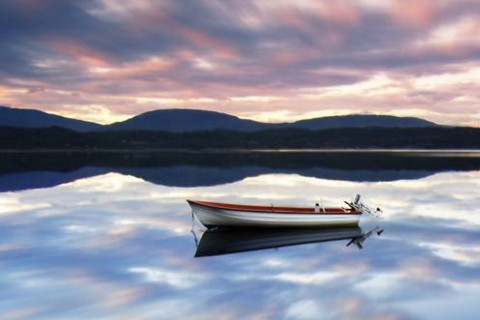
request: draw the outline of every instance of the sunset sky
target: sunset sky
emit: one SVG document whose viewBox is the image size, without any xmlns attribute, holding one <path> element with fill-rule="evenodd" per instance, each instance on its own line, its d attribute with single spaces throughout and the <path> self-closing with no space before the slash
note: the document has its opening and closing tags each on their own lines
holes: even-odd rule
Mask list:
<svg viewBox="0 0 480 320">
<path fill-rule="evenodd" d="M 102 123 L 120 121 L 146 111 L 169 108 L 191 108 L 225 112 L 244 118 L 274 122 L 289 121 L 320 116 L 360 113 L 383 114 L 420 117 L 440 123 L 480 126 L 480 0 L 291 0 L 40 0 L 1 0 L 0 5 L 0 105 L 38 109 L 70 117 Z"/>
</svg>

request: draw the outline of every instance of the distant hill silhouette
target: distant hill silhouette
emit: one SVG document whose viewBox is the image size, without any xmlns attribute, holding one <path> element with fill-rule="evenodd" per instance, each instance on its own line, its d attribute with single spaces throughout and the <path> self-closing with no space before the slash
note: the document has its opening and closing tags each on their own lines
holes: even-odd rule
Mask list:
<svg viewBox="0 0 480 320">
<path fill-rule="evenodd" d="M 224 129 L 238 131 L 251 131 L 267 129 L 286 128 L 295 128 L 315 130 L 338 128 L 395 127 L 401 128 L 428 127 L 436 126 L 436 124 L 422 119 L 410 117 L 401 117 L 382 115 L 357 115 L 337 116 L 317 118 L 288 123 L 281 123 L 277 124 L 257 122 L 250 120 L 241 119 L 234 116 L 218 112 L 184 109 L 169 109 L 165 110 L 157 110 L 144 113 L 125 121 L 106 126 L 107 130 L 150 130 L 176 132 L 186 132 Z"/>
<path fill-rule="evenodd" d="M 315 130 L 342 128 L 369 128 L 373 127 L 394 128 L 410 128 L 439 126 L 437 124 L 419 118 L 409 117 L 401 117 L 382 115 L 350 115 L 325 117 L 309 119 L 288 123 L 264 123 L 240 118 L 224 113 L 210 111 L 187 109 L 165 109 L 146 112 L 124 121 L 104 126 L 99 124 L 59 116 L 36 110 L 12 108 L 0 106 L 0 126 L 7 126 L 27 128 L 42 128 L 56 126 L 82 132 L 87 131 L 123 131 L 142 130 L 176 132 L 187 132 L 211 130 L 253 131 L 269 129 L 289 128 Z"/>
<path fill-rule="evenodd" d="M 288 123 L 281 125 L 284 127 L 290 127 L 314 130 L 340 128 L 356 128 L 379 127 L 395 127 L 402 128 L 425 127 L 437 126 L 437 124 L 423 119 L 411 117 L 402 117 L 383 115 L 346 115 L 344 116 L 331 116 L 298 121 L 290 124 Z"/>
<path fill-rule="evenodd" d="M 102 129 L 102 125 L 90 122 L 68 118 L 51 114 L 37 110 L 12 108 L 0 106 L 0 126 L 6 126 L 28 128 L 39 128 L 55 126 L 61 127 L 77 131 L 92 131 Z"/>
<path fill-rule="evenodd" d="M 251 131 L 265 129 L 270 125 L 250 120 L 241 119 L 237 117 L 223 113 L 208 111 L 185 109 L 166 109 L 164 110 L 157 110 L 144 113 L 122 122 L 115 123 L 106 127 L 111 130 L 150 130 L 176 132 L 203 131 L 206 130 L 227 129 L 239 131 Z"/>
</svg>

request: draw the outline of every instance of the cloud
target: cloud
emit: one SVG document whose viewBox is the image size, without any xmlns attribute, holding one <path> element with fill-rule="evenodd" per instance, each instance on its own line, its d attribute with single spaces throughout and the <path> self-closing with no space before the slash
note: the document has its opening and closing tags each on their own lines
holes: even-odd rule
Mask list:
<svg viewBox="0 0 480 320">
<path fill-rule="evenodd" d="M 410 28 L 419 28 L 423 29 L 431 24 L 436 16 L 438 9 L 438 1 L 430 0 L 397 0 L 393 2 L 392 11 L 392 16 L 397 22 L 403 26 Z"/>
<path fill-rule="evenodd" d="M 178 106 L 229 112 L 237 115 L 279 121 L 295 120 L 309 115 L 334 114 L 369 111 L 380 113 L 400 112 L 405 115 L 419 115 L 444 123 L 460 123 L 474 125 L 478 122 L 478 115 L 471 116 L 470 110 L 480 104 L 474 88 L 451 87 L 426 91 L 409 85 L 418 77 L 435 77 L 449 69 L 478 68 L 480 45 L 471 34 L 478 29 L 478 3 L 467 0 L 450 3 L 438 0 L 402 1 L 345 0 L 339 1 L 239 1 L 161 1 L 143 0 L 132 3 L 114 0 L 60 1 L 53 0 L 44 2 L 7 0 L 0 4 L 2 50 L 0 54 L 0 83 L 2 103 L 22 107 L 31 107 L 105 123 L 116 121 L 151 109 Z M 359 97 L 356 90 L 369 81 L 377 81 L 380 76 L 391 81 L 379 87 L 375 97 Z M 321 91 L 341 89 L 335 98 L 311 95 L 304 100 L 304 92 L 314 89 Z M 98 109 L 105 111 L 96 115 Z"/>
</svg>

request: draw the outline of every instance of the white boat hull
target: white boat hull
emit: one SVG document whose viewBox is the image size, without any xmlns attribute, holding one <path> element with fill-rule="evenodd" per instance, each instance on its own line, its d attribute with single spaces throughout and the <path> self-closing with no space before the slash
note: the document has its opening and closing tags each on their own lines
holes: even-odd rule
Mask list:
<svg viewBox="0 0 480 320">
<path fill-rule="evenodd" d="M 263 212 L 230 210 L 226 209 L 213 208 L 190 202 L 190 205 L 194 213 L 201 223 L 207 227 L 216 226 L 261 227 L 328 227 L 356 225 L 359 222 L 360 214 L 321 214 L 305 213 L 307 214 L 293 213 Z"/>
</svg>

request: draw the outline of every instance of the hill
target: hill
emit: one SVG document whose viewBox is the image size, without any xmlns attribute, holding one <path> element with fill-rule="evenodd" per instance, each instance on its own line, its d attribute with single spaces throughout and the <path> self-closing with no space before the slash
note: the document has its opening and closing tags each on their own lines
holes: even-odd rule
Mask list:
<svg viewBox="0 0 480 320">
<path fill-rule="evenodd" d="M 383 115 L 346 115 L 344 116 L 331 116 L 298 121 L 290 124 L 290 123 L 281 124 L 282 127 L 290 127 L 314 130 L 341 128 L 356 128 L 379 127 L 404 128 L 427 127 L 439 126 L 437 124 L 423 119 L 411 117 L 402 117 Z"/>
<path fill-rule="evenodd" d="M 293 128 L 315 130 L 342 128 L 362 128 L 373 127 L 396 128 L 431 127 L 436 126 L 436 124 L 422 119 L 410 117 L 401 117 L 382 115 L 354 115 L 325 117 L 310 119 L 289 123 L 265 123 L 242 119 L 234 116 L 223 113 L 208 111 L 185 109 L 167 109 L 165 110 L 157 110 L 144 113 L 125 121 L 106 126 L 106 130 L 147 130 L 177 132 L 185 132 L 213 130 L 253 131 L 266 129 Z"/>
<path fill-rule="evenodd" d="M 266 124 L 250 120 L 241 119 L 237 117 L 223 113 L 208 111 L 185 109 L 167 109 L 151 111 L 141 114 L 125 121 L 106 126 L 107 130 L 147 130 L 177 132 L 185 132 L 200 131 L 222 129 L 240 131 L 251 131 L 264 129 L 268 128 L 268 124 Z"/>
<path fill-rule="evenodd" d="M 37 110 L 12 108 L 0 106 L 0 126 L 5 126 L 27 128 L 41 128 L 55 126 L 83 132 L 86 131 L 93 131 L 102 128 L 102 126 L 98 124 L 90 122 L 68 118 L 51 114 Z"/>
<path fill-rule="evenodd" d="M 175 132 L 187 132 L 217 130 L 226 130 L 247 132 L 271 129 L 282 129 L 286 128 L 316 130 L 346 128 L 414 128 L 439 126 L 437 124 L 422 119 L 410 117 L 401 117 L 382 115 L 352 115 L 315 118 L 288 123 L 265 123 L 239 118 L 235 116 L 223 113 L 210 111 L 187 109 L 165 109 L 146 112 L 124 121 L 104 126 L 95 123 L 68 118 L 36 110 L 0 107 L 0 126 L 6 126 L 26 128 L 43 128 L 55 126 L 81 132 L 90 131 L 124 131 L 141 130 Z"/>
</svg>

